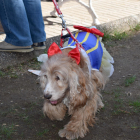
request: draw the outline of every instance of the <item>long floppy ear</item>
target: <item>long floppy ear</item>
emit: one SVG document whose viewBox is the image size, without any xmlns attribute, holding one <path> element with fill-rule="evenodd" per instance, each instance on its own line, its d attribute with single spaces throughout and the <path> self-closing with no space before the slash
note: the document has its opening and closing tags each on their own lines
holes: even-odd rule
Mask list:
<svg viewBox="0 0 140 140">
<path fill-rule="evenodd" d="M 81 107 L 85 105 L 88 97 L 87 98 L 86 89 L 86 81 L 85 76 L 80 68 L 79 69 L 78 71 L 77 69 L 72 71 L 71 72 L 69 75 L 70 76 L 69 79 L 70 95 L 70 106 L 74 109 L 79 108 L 77 107 Z"/>
</svg>

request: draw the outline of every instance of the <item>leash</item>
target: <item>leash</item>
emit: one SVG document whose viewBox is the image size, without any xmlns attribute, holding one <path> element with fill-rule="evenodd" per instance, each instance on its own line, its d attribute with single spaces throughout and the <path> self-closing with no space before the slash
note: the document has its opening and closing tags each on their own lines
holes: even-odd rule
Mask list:
<svg viewBox="0 0 140 140">
<path fill-rule="evenodd" d="M 67 27 L 66 25 L 66 21 L 63 19 L 63 15 L 59 8 L 57 3 L 56 0 L 52 0 L 54 5 L 59 17 L 62 19 L 62 28 L 61 35 L 60 46 L 63 47 L 64 39 L 62 36 L 63 35 L 63 31 L 66 30 L 67 30 L 67 31 L 76 44 L 76 46 L 79 50 L 84 47 L 82 47 L 82 46 L 78 41 Z"/>
</svg>

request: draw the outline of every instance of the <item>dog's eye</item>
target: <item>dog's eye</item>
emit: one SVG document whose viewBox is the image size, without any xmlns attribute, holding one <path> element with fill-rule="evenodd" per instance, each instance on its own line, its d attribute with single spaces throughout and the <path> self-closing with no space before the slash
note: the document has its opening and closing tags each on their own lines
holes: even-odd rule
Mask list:
<svg viewBox="0 0 140 140">
<path fill-rule="evenodd" d="M 47 78 L 47 75 L 44 75 L 45 78 Z"/>
<path fill-rule="evenodd" d="M 60 79 L 57 75 L 55 79 L 57 80 L 56 81 L 60 80 Z"/>
</svg>

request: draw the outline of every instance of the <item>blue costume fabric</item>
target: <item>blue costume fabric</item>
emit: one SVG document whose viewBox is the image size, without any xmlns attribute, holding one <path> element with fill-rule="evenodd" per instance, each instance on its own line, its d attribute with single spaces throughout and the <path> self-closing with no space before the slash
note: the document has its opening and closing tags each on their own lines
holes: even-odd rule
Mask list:
<svg viewBox="0 0 140 140">
<path fill-rule="evenodd" d="M 92 69 L 96 69 L 99 70 L 101 65 L 103 53 L 103 51 L 99 37 L 91 33 L 87 32 L 78 32 L 74 34 L 75 37 L 81 45 L 82 45 L 89 57 Z M 72 38 L 69 38 L 68 45 L 69 46 L 75 46 L 75 43 Z"/>
</svg>

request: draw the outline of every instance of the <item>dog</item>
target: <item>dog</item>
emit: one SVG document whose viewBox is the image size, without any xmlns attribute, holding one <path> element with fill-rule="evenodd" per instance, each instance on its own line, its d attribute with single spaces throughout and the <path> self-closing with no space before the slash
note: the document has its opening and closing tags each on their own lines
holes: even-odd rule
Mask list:
<svg viewBox="0 0 140 140">
<path fill-rule="evenodd" d="M 86 8 L 91 16 L 93 21 L 92 25 L 99 25 L 100 23 L 98 19 L 98 16 L 95 11 L 93 7 L 92 6 L 92 0 L 88 0 L 88 5 L 80 0 L 73 0 L 77 2 Z M 61 8 L 64 3 L 69 2 L 69 0 L 58 0 L 58 7 Z M 51 12 L 50 13 L 51 16 L 56 17 L 57 17 L 57 13 L 55 7 L 54 10 Z"/>
<path fill-rule="evenodd" d="M 89 131 L 88 126 L 92 126 L 95 122 L 95 117 L 97 110 L 104 107 L 102 100 L 101 91 L 105 86 L 106 83 L 113 72 L 110 72 L 112 67 L 113 59 L 104 47 L 99 36 L 89 33 L 89 39 L 91 34 L 91 40 L 87 40 L 87 32 L 78 32 L 77 39 L 81 41 L 83 46 L 85 44 L 89 47 L 89 46 L 93 40 L 93 44 L 97 44 L 97 40 L 99 46 L 96 45 L 96 50 L 94 49 L 94 56 L 97 61 L 99 54 L 101 58 L 96 62 L 95 60 L 92 64 L 89 61 L 90 57 L 85 52 L 86 48 L 81 48 L 79 52 L 80 56 L 80 59 L 75 58 L 74 51 L 75 51 L 77 55 L 77 48 L 71 38 L 69 40 L 66 46 L 68 46 L 61 49 L 54 43 L 50 46 L 48 52 L 49 56 L 43 64 L 41 68 L 40 77 L 40 82 L 43 92 L 45 100 L 44 102 L 43 111 L 44 115 L 49 117 L 52 120 L 56 120 L 61 121 L 64 119 L 66 112 L 71 116 L 70 120 L 67 125 L 64 126 L 64 129 L 60 130 L 58 134 L 61 137 L 66 137 L 66 139 L 71 140 L 79 137 L 83 138 L 87 133 Z M 78 37 L 82 37 L 82 35 L 86 35 L 82 42 Z M 104 61 L 104 65 L 101 65 L 102 61 Z M 105 66 L 105 60 L 107 64 Z M 109 63 L 111 67 L 109 69 Z M 95 65 L 93 69 L 94 63 Z M 92 49 L 93 51 L 94 46 Z M 73 35 L 76 36 L 76 34 Z M 95 38 L 95 43 L 94 41 Z M 86 51 L 87 52 L 90 50 Z"/>
</svg>

